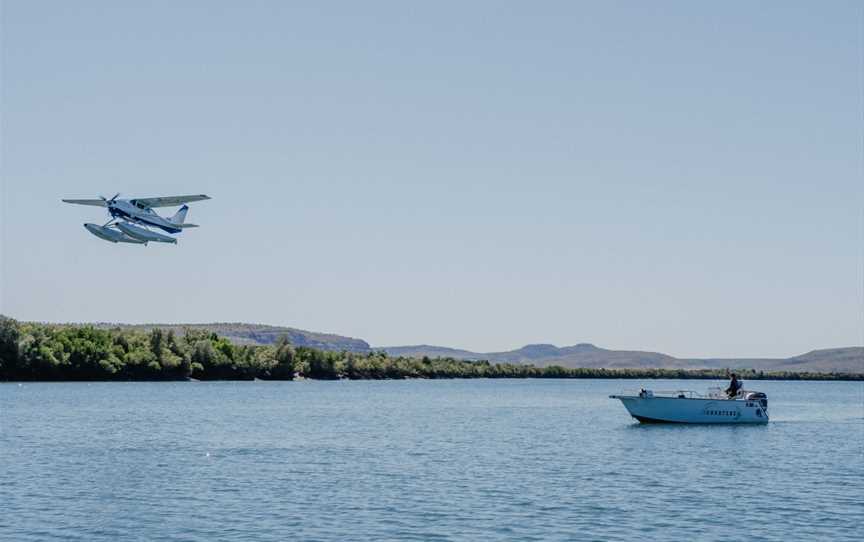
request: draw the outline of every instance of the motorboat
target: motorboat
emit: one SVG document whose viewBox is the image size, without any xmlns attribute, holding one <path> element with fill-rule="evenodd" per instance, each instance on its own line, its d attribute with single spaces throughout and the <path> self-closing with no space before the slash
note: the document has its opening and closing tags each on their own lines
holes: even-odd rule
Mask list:
<svg viewBox="0 0 864 542">
<path fill-rule="evenodd" d="M 713 388 L 703 395 L 689 390 L 657 391 L 642 389 L 637 392 L 608 396 L 620 400 L 633 418 L 643 423 L 743 424 L 765 423 L 769 422 L 767 394 L 756 391 L 739 390 L 735 395 L 730 397 L 720 388 Z"/>
</svg>

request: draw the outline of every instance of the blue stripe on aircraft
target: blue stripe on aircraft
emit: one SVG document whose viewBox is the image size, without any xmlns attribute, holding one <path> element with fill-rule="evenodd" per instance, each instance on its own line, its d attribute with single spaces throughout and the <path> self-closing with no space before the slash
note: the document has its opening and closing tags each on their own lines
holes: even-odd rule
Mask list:
<svg viewBox="0 0 864 542">
<path fill-rule="evenodd" d="M 148 221 L 145 217 L 133 217 L 121 209 L 112 207 L 108 210 L 112 217 L 117 217 L 118 215 L 122 218 L 128 219 L 134 221 L 139 221 L 161 229 L 169 233 L 175 234 L 182 232 L 182 228 L 176 228 Z"/>
</svg>

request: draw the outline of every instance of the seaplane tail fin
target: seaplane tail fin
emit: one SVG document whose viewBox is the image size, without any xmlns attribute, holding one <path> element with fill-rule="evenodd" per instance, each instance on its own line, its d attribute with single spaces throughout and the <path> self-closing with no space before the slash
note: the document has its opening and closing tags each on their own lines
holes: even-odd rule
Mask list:
<svg viewBox="0 0 864 542">
<path fill-rule="evenodd" d="M 184 205 L 168 220 L 178 226 L 183 225 L 186 216 L 189 208 L 188 205 Z"/>
</svg>

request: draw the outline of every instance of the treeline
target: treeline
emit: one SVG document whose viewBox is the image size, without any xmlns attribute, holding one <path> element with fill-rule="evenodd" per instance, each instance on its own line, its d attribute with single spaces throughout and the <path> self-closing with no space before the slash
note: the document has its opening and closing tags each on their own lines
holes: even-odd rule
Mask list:
<svg viewBox="0 0 864 542">
<path fill-rule="evenodd" d="M 491 364 L 485 361 L 466 361 L 449 358 L 425 358 L 391 357 L 383 352 L 358 353 L 325 351 L 292 346 L 285 337 L 273 345 L 235 345 L 225 338 L 203 330 L 186 329 L 183 334 L 157 329 L 142 331 L 27 323 L 0 316 L 0 380 L 11 381 L 170 380 L 196 379 L 201 380 L 291 380 L 297 378 L 329 379 L 480 378 L 633 378 L 722 379 L 728 376 L 728 370 L 638 369 L 574 369 L 557 366 L 539 367 L 516 364 Z M 861 374 L 781 372 L 767 373 L 735 369 L 745 379 L 808 380 L 864 380 Z"/>
</svg>

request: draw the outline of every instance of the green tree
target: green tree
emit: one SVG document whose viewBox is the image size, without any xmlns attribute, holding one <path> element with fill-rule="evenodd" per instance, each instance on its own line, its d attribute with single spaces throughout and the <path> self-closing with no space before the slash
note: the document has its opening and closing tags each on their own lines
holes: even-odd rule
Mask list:
<svg viewBox="0 0 864 542">
<path fill-rule="evenodd" d="M 319 350 L 302 347 L 297 349 L 296 353 L 305 361 L 308 368 L 306 374 L 309 378 L 329 380 L 338 378 L 335 361 L 337 356 L 334 356 L 332 352 L 327 352 Z"/>
<path fill-rule="evenodd" d="M 291 380 L 294 378 L 296 369 L 295 358 L 296 351 L 286 336 L 282 336 L 278 340 L 275 346 L 275 353 L 274 357 L 276 363 L 271 373 L 273 378 L 281 380 Z"/>
<path fill-rule="evenodd" d="M 0 379 L 9 379 L 13 377 L 17 370 L 19 352 L 20 328 L 16 320 L 0 315 Z"/>
</svg>

